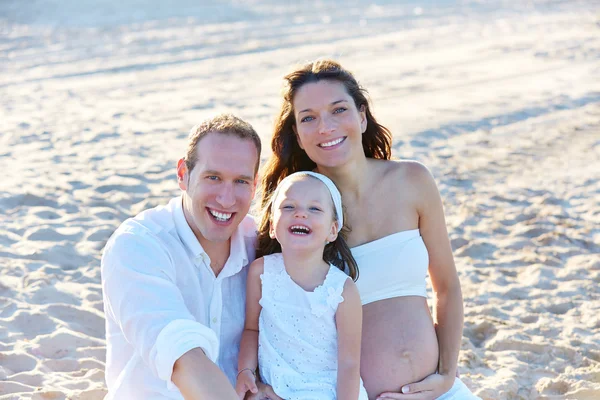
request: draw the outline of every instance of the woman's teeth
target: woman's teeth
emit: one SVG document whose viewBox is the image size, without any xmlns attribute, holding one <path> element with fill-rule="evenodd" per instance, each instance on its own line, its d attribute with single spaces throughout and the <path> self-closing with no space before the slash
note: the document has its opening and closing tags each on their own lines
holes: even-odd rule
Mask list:
<svg viewBox="0 0 600 400">
<path fill-rule="evenodd" d="M 330 147 L 342 142 L 344 139 L 343 137 L 324 143 L 323 143 L 318 146 L 323 147 Z"/>
</svg>

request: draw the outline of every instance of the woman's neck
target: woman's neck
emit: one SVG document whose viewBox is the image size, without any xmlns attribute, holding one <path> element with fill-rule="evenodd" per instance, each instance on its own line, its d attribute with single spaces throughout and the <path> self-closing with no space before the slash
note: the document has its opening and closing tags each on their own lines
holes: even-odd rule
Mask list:
<svg viewBox="0 0 600 400">
<path fill-rule="evenodd" d="M 338 167 L 326 167 L 317 165 L 317 172 L 318 172 L 327 176 L 334 182 L 342 194 L 346 196 L 350 195 L 359 199 L 364 191 L 366 180 L 368 176 L 368 168 L 367 166 L 369 162 L 364 155 L 351 162 Z"/>
</svg>

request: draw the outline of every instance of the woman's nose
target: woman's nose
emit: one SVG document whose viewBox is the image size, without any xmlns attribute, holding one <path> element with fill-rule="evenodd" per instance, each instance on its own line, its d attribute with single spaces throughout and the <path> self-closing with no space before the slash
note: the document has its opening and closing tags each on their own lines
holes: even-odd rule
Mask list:
<svg viewBox="0 0 600 400">
<path fill-rule="evenodd" d="M 331 118 L 326 117 L 322 117 L 320 120 L 319 127 L 319 133 L 322 134 L 326 134 L 330 133 L 334 131 L 334 123 L 331 119 Z"/>
</svg>

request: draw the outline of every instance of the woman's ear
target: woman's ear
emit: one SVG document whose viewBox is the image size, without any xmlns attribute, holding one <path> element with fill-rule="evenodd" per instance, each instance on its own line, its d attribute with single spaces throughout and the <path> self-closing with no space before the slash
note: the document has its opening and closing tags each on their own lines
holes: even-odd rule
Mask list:
<svg viewBox="0 0 600 400">
<path fill-rule="evenodd" d="M 366 107 L 364 104 L 360 106 L 359 112 L 361 119 L 361 133 L 365 133 L 367 126 L 368 123 L 366 115 Z"/>
<path fill-rule="evenodd" d="M 297 128 L 295 124 L 291 126 L 293 127 L 292 128 L 298 144 L 301 149 L 304 150 L 304 148 L 302 144 L 299 136 L 297 132 Z"/>
<path fill-rule="evenodd" d="M 274 226 L 271 220 L 269 223 L 269 237 L 272 239 L 276 239 Z"/>
</svg>

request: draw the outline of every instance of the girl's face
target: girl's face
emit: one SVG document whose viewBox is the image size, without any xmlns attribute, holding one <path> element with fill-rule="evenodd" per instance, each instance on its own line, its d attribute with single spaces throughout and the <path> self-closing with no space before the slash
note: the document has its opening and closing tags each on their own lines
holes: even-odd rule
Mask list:
<svg viewBox="0 0 600 400">
<path fill-rule="evenodd" d="M 279 192 L 272 206 L 272 219 L 270 229 L 270 236 L 279 242 L 283 250 L 309 250 L 313 249 L 322 251 L 326 243 L 334 241 L 337 237 L 338 225 L 334 220 L 333 200 L 325 184 L 312 177 L 300 177 L 279 190 Z"/>
<path fill-rule="evenodd" d="M 294 129 L 300 146 L 317 165 L 328 167 L 334 167 L 342 165 L 356 156 L 364 155 L 362 144 L 362 134 L 365 130 L 367 125 L 366 114 L 363 110 L 358 110 L 353 100 L 342 83 L 335 81 L 324 80 L 314 83 L 308 83 L 299 88 L 293 100 L 294 117 L 296 122 Z"/>
</svg>

